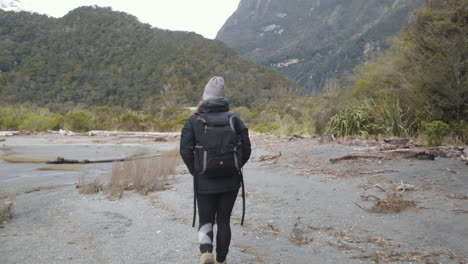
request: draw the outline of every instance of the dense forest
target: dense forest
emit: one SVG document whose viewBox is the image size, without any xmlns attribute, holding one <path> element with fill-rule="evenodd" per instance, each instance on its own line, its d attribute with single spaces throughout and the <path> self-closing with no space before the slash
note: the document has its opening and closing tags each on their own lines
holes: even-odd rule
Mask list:
<svg viewBox="0 0 468 264">
<path fill-rule="evenodd" d="M 300 92 L 301 88 L 280 74 L 266 67 L 256 65 L 240 58 L 237 54 L 219 41 L 208 40 L 194 33 L 161 30 L 139 22 L 136 17 L 120 12 L 114 12 L 110 8 L 82 7 L 72 11 L 60 19 L 24 12 L 7 12 L 0 9 L 0 103 L 34 103 L 42 105 L 49 103 L 64 103 L 92 105 L 117 105 L 137 109 L 170 106 L 176 104 L 196 105 L 201 96 L 205 84 L 212 75 L 220 75 L 226 79 L 228 95 L 234 105 L 249 105 L 294 92 Z"/>
<path fill-rule="evenodd" d="M 468 20 L 468 3 L 464 0 L 428 0 L 425 6 L 418 11 L 412 18 L 408 27 L 404 30 L 394 39 L 390 49 L 369 63 L 358 66 L 347 81 L 349 85 L 342 90 L 337 97 L 344 97 L 348 103 L 343 111 L 329 121 L 328 133 L 346 134 L 338 128 L 343 125 L 343 120 L 360 118 L 364 115 L 368 117 L 356 122 L 362 124 L 352 133 L 384 133 L 398 136 L 410 133 L 422 132 L 432 136 L 436 134 L 440 136 L 450 133 L 466 142 L 468 138 Z M 327 91 L 334 90 L 332 83 Z"/>
<path fill-rule="evenodd" d="M 340 79 L 329 79 L 321 93 L 313 96 L 302 95 L 299 88 L 273 71 L 247 63 L 217 41 L 208 41 L 194 34 L 160 31 L 141 24 L 134 17 L 100 8 L 81 8 L 58 20 L 24 13 L 17 14 L 0 11 L 1 17 L 11 16 L 18 20 L 4 19 L 1 25 L 3 31 L 8 30 L 8 34 L 2 33 L 0 55 L 0 91 L 2 103 L 36 103 L 0 107 L 0 129 L 21 129 L 40 130 L 64 128 L 79 131 L 94 129 L 145 130 L 176 131 L 192 111 L 183 108 L 197 103 L 207 77 L 214 74 L 226 76 L 230 96 L 234 104 L 231 110 L 240 116 L 253 131 L 284 135 L 299 134 L 332 134 L 336 136 L 361 135 L 410 136 L 421 139 L 429 145 L 468 143 L 468 3 L 464 0 L 427 0 L 425 5 L 412 16 L 407 27 L 394 37 L 388 50 L 355 68 L 352 74 Z M 87 21 L 95 19 L 101 23 L 123 23 L 108 27 L 95 23 L 81 22 L 84 16 L 91 16 Z M 22 16 L 38 20 L 25 22 L 21 20 Z M 131 36 L 121 38 L 120 29 Z M 36 32 L 34 37 L 23 32 Z M 48 34 L 55 36 L 51 43 Z M 88 26 L 84 29 L 79 23 L 84 23 Z M 76 31 L 89 33 L 72 34 Z M 103 34 L 102 29 L 111 30 Z"/>
<path fill-rule="evenodd" d="M 357 66 L 351 74 L 340 79 L 329 79 L 321 93 L 315 96 L 285 97 L 247 112 L 247 122 L 254 123 L 259 131 L 274 131 L 280 134 L 289 134 L 303 131 L 340 136 L 353 135 L 420 136 L 431 145 L 441 144 L 441 140 L 447 136 L 459 143 L 468 141 L 468 4 L 466 0 L 430 0 L 411 17 L 407 27 L 393 39 L 391 46 L 387 51 L 367 62 Z"/>
</svg>

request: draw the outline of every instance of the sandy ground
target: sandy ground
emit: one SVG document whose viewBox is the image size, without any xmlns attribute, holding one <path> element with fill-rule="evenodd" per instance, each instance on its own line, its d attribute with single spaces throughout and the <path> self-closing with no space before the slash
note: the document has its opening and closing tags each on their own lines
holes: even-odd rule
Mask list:
<svg viewBox="0 0 468 264">
<path fill-rule="evenodd" d="M 241 199 L 238 199 L 233 215 L 233 237 L 228 262 L 236 263 L 370 263 L 374 261 L 398 263 L 468 263 L 468 200 L 463 199 L 468 193 L 468 166 L 458 160 L 437 158 L 433 161 L 423 160 L 399 160 L 346 162 L 333 164 L 328 159 L 354 151 L 366 151 L 369 147 L 344 145 L 333 143 L 320 144 L 314 139 L 290 140 L 260 137 L 254 137 L 254 152 L 251 160 L 245 168 L 245 179 L 247 194 L 246 224 L 240 227 Z M 192 207 L 192 179 L 183 166 L 179 167 L 171 189 L 151 194 L 145 197 L 127 191 L 121 200 L 109 201 L 101 194 L 81 196 L 75 186 L 81 175 L 106 178 L 110 175 L 111 164 L 84 165 L 77 171 L 37 171 L 45 164 L 19 164 L 0 161 L 0 198 L 16 192 L 13 217 L 7 224 L 0 225 L 0 263 L 198 263 L 198 247 L 195 229 L 191 227 Z M 92 137 L 64 137 L 56 135 L 8 137 L 5 142 L 0 142 L 0 154 L 13 154 L 17 156 L 42 158 L 97 159 L 128 156 L 136 153 L 150 155 L 178 146 L 177 140 L 161 143 L 148 139 Z M 384 200 L 401 183 L 413 185 L 414 190 L 398 192 L 402 199 L 414 202 L 414 206 L 399 213 L 380 214 L 367 211 L 376 203 L 372 195 Z M 261 156 L 274 154 L 280 151 L 282 155 L 277 159 L 261 161 Z M 367 201 L 360 197 L 370 197 Z"/>
</svg>

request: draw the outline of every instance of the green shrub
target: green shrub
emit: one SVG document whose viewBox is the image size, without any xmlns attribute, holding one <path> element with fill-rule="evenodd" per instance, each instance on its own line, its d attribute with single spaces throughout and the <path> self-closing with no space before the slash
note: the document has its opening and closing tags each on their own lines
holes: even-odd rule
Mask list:
<svg viewBox="0 0 468 264">
<path fill-rule="evenodd" d="M 18 130 L 21 123 L 22 118 L 23 119 L 27 112 L 25 108 L 21 106 L 16 106 L 18 107 L 2 107 L 0 110 L 0 129 L 3 130 Z"/>
<path fill-rule="evenodd" d="M 449 133 L 450 129 L 449 125 L 443 122 L 444 121 L 440 121 L 424 122 L 423 120 L 422 125 L 423 131 L 426 137 L 427 137 L 428 145 L 431 146 L 438 146 L 442 144 L 443 138 L 445 136 Z"/>
<path fill-rule="evenodd" d="M 408 133 L 408 126 L 406 120 L 404 119 L 405 115 L 404 115 L 399 102 L 391 104 L 390 103 L 384 104 L 381 110 L 378 114 L 377 119 L 377 126 L 380 131 L 387 135 L 400 137 L 401 136 L 406 136 Z"/>
<path fill-rule="evenodd" d="M 119 119 L 120 121 L 119 129 L 126 131 L 143 131 L 144 129 L 144 124 L 143 126 L 144 120 L 144 116 L 142 113 L 130 110 L 128 111 L 122 115 L 121 115 Z"/>
<path fill-rule="evenodd" d="M 94 111 L 95 121 L 95 129 L 102 130 L 117 130 L 120 124 L 119 115 L 108 106 L 100 106 Z"/>
<path fill-rule="evenodd" d="M 94 128 L 95 127 L 95 123 L 93 114 L 91 112 L 83 110 L 79 110 L 77 111 L 73 111 L 66 114 L 64 118 L 64 129 L 73 131 L 78 132 L 85 132 L 90 130 Z"/>
<path fill-rule="evenodd" d="M 26 114 L 25 116 L 21 121 L 19 128 L 21 130 L 37 131 L 58 130 L 60 129 L 63 121 L 63 116 L 59 114 L 49 113 L 46 109 L 46 111 L 35 112 Z"/>
<path fill-rule="evenodd" d="M 468 122 L 467 122 L 463 120 L 457 120 L 459 121 L 454 121 L 450 122 L 450 132 L 453 137 L 457 140 L 466 144 L 468 144 Z"/>
<path fill-rule="evenodd" d="M 277 123 L 260 123 L 253 127 L 253 131 L 260 133 L 274 134 L 278 129 L 279 127 Z"/>
<path fill-rule="evenodd" d="M 371 113 L 371 110 L 373 106 L 373 102 L 369 100 L 365 100 L 358 104 L 353 105 L 349 106 L 332 117 L 328 122 L 324 132 L 326 134 L 331 134 L 336 136 L 357 135 L 367 136 L 371 133 L 373 129 L 372 125 L 373 117 Z"/>
</svg>

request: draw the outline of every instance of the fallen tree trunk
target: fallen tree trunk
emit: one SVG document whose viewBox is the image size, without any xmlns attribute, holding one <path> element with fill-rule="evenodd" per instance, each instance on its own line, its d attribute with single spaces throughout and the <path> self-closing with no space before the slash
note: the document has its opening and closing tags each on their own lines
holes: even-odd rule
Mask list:
<svg viewBox="0 0 468 264">
<path fill-rule="evenodd" d="M 130 160 L 143 159 L 158 157 L 160 155 L 156 155 L 154 156 L 150 156 L 134 157 L 130 157 L 114 159 L 94 160 L 73 160 L 67 159 L 60 157 L 53 161 L 48 161 L 45 163 L 50 164 L 81 164 L 100 163 L 104 163 L 121 162 Z"/>
<path fill-rule="evenodd" d="M 92 130 L 86 133 L 90 136 L 110 136 L 131 137 L 176 137 L 180 136 L 180 132 L 143 132 L 121 131 L 106 131 Z"/>
<path fill-rule="evenodd" d="M 387 159 L 407 159 L 430 160 L 434 160 L 435 155 L 428 151 L 423 149 L 398 149 L 394 150 L 374 152 L 350 153 L 345 155 L 330 159 L 330 162 L 333 163 L 339 162 L 345 160 L 370 159 L 376 159 L 380 160 Z"/>
</svg>

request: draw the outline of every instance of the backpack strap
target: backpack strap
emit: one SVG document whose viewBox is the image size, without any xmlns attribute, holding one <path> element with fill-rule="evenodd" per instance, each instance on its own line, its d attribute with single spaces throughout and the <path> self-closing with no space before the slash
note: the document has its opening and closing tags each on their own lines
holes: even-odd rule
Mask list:
<svg viewBox="0 0 468 264">
<path fill-rule="evenodd" d="M 243 207 L 242 211 L 241 226 L 245 225 L 244 224 L 245 214 L 246 209 L 245 196 L 245 191 L 244 180 L 242 168 L 239 173 L 240 173 L 241 182 L 242 192 L 242 201 Z"/>
</svg>

